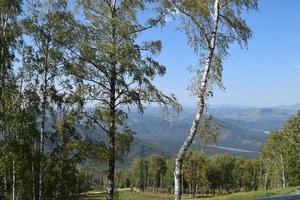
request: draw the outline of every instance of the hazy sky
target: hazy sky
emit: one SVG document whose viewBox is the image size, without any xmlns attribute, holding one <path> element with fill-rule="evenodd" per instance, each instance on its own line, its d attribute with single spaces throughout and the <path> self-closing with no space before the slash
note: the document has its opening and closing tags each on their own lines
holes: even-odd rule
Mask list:
<svg viewBox="0 0 300 200">
<path fill-rule="evenodd" d="M 247 49 L 240 49 L 237 45 L 233 45 L 230 50 L 231 54 L 224 63 L 224 79 L 225 91 L 215 91 L 215 96 L 208 102 L 212 105 L 227 104 L 234 104 L 260 106 L 286 105 L 300 103 L 300 0 L 261 0 L 259 6 L 259 11 L 249 13 L 246 17 L 247 22 L 254 32 L 254 36 L 250 42 Z M 191 65 L 196 64 L 197 59 L 187 45 L 185 35 L 176 30 L 176 23 L 170 20 L 164 28 L 148 32 L 141 36 L 141 39 L 161 39 L 163 43 L 163 49 L 161 54 L 157 59 L 167 67 L 167 75 L 154 81 L 158 87 L 165 91 L 174 93 L 182 104 L 191 105 L 195 103 L 195 98 L 191 97 L 186 89 L 192 76 L 187 68 Z"/>
</svg>

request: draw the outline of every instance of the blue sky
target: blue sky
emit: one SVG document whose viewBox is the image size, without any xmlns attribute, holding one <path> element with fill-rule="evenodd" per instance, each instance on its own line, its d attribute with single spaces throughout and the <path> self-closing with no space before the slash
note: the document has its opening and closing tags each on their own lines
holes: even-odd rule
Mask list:
<svg viewBox="0 0 300 200">
<path fill-rule="evenodd" d="M 300 15 L 300 1 L 296 0 L 261 0 L 259 4 L 259 11 L 250 13 L 245 17 L 254 34 L 253 39 L 249 41 L 248 49 L 240 49 L 238 45 L 233 45 L 230 49 L 230 56 L 224 61 L 224 79 L 225 91 L 215 90 L 215 94 L 213 98 L 208 101 L 210 105 L 236 104 L 263 107 L 281 105 L 288 105 L 300 103 Z M 192 105 L 196 103 L 195 98 L 191 96 L 187 90 L 188 85 L 192 76 L 188 70 L 188 66 L 197 64 L 197 60 L 192 51 L 187 45 L 185 35 L 176 30 L 176 22 L 170 21 L 165 27 L 148 32 L 141 36 L 141 39 L 160 39 L 163 44 L 163 49 L 161 54 L 156 58 L 167 67 L 167 75 L 156 80 L 155 83 L 159 88 L 168 93 L 174 93 L 182 104 L 187 105 Z"/>
</svg>

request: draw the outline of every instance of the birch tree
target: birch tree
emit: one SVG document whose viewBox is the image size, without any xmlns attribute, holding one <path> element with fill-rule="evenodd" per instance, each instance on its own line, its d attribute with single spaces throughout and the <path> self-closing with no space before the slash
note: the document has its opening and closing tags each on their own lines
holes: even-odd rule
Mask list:
<svg viewBox="0 0 300 200">
<path fill-rule="evenodd" d="M 288 145 L 284 145 L 285 142 L 283 136 L 280 132 L 273 132 L 268 135 L 268 138 L 266 144 L 265 143 L 262 153 L 263 151 L 263 156 L 267 159 L 272 158 L 272 159 L 268 161 L 272 161 L 274 165 L 271 169 L 277 169 L 280 173 L 279 177 L 282 188 L 285 188 L 287 184 L 287 155 L 286 146 Z"/>
<path fill-rule="evenodd" d="M 204 119 L 202 123 L 198 126 L 201 126 L 198 128 L 200 144 L 201 144 L 201 151 L 202 153 L 206 152 L 208 147 L 212 147 L 213 153 L 214 155 L 216 151 L 216 146 L 218 141 L 218 137 L 219 135 L 218 130 L 220 129 L 220 125 L 216 124 L 213 124 L 211 115 L 210 117 L 209 115 L 208 118 Z"/>
<path fill-rule="evenodd" d="M 153 58 L 161 51 L 161 41 L 153 41 L 137 42 L 137 36 L 141 33 L 157 26 L 163 23 L 164 15 L 163 11 L 151 3 L 156 1 L 127 1 L 113 0 L 109 1 L 103 0 L 79 0 L 78 4 L 82 13 L 82 19 L 77 22 L 77 33 L 71 29 L 68 33 L 74 33 L 77 39 L 72 45 L 68 44 L 67 47 L 76 60 L 74 64 L 65 69 L 73 78 L 76 89 L 75 93 L 84 105 L 89 105 L 83 111 L 84 116 L 89 123 L 98 127 L 105 136 L 106 148 L 106 160 L 108 164 L 108 176 L 107 199 L 113 199 L 114 189 L 114 181 L 115 165 L 116 159 L 121 157 L 117 153 L 121 155 L 129 150 L 129 145 L 133 138 L 131 129 L 126 125 L 127 110 L 135 106 L 142 114 L 145 104 L 154 102 L 164 106 L 172 104 L 176 106 L 177 104 L 174 96 L 168 96 L 164 94 L 153 85 L 152 81 L 155 77 L 164 75 L 166 71 L 165 67 Z M 142 13 L 147 9 L 150 4 L 154 7 L 155 16 L 145 20 L 141 20 L 138 15 Z"/>
<path fill-rule="evenodd" d="M 175 186 L 174 197 L 176 200 L 180 200 L 182 191 L 181 188 L 182 164 L 187 151 L 194 139 L 205 108 L 206 99 L 212 94 L 212 90 L 214 85 L 222 86 L 222 61 L 228 54 L 229 45 L 234 42 L 238 42 L 241 46 L 246 45 L 249 38 L 251 38 L 252 33 L 242 16 L 243 9 L 249 10 L 257 8 L 257 0 L 216 0 L 212 1 L 208 0 L 194 1 L 179 1 L 173 0 L 168 4 L 173 11 L 181 14 L 180 16 L 183 21 L 182 25 L 182 29 L 186 34 L 190 45 L 199 57 L 199 67 L 197 70 L 195 81 L 191 88 L 198 99 L 196 114 L 192 123 L 189 134 L 180 149 L 175 162 L 175 169 L 174 174 Z"/>
<path fill-rule="evenodd" d="M 282 130 L 270 133 L 264 146 L 262 150 L 262 155 L 264 162 L 264 167 L 266 172 L 265 183 L 265 187 L 269 183 L 272 185 L 281 185 L 282 188 L 293 185 L 299 184 L 300 170 L 299 171 L 300 161 L 299 163 L 300 155 L 300 146 L 299 148 L 300 140 L 300 136 L 299 132 L 300 128 L 300 113 L 290 119 L 287 124 L 283 126 Z"/>
<path fill-rule="evenodd" d="M 17 198 L 16 197 L 15 188 L 15 161 L 12 157 L 13 149 L 11 146 L 13 137 L 12 137 L 9 125 L 9 119 L 11 114 L 10 105 L 9 104 L 13 99 L 11 91 L 15 89 L 13 70 L 13 64 L 16 60 L 17 48 L 20 43 L 20 37 L 21 33 L 18 18 L 21 13 L 21 7 L 22 1 L 18 0 L 12 1 L 5 0 L 0 2 L 0 126 L 1 132 L 0 137 L 1 149 L 4 153 L 4 156 L 0 158 L 3 163 L 11 162 L 12 163 L 7 165 L 12 167 L 8 169 L 4 166 L 4 196 L 6 195 L 8 188 L 7 184 L 8 180 L 7 171 L 12 169 L 13 179 L 12 189 L 13 191 L 13 199 Z"/>
<path fill-rule="evenodd" d="M 7 99 L 6 88 L 10 86 L 13 79 L 13 62 L 16 61 L 16 49 L 20 41 L 20 29 L 18 21 L 18 17 L 21 12 L 21 5 L 22 1 L 1 1 L 0 4 L 0 109 L 1 113 L 0 117 L 2 138 L 1 138 L 5 140 L 7 132 L 6 123 L 6 105 Z"/>
<path fill-rule="evenodd" d="M 39 150 L 39 158 L 38 195 L 39 200 L 43 199 L 43 161 L 44 147 L 46 142 L 47 136 L 46 124 L 47 120 L 47 113 L 51 112 L 55 106 L 57 98 L 60 73 L 60 68 L 62 67 L 64 60 L 62 49 L 57 45 L 53 39 L 57 31 L 55 27 L 58 20 L 58 16 L 63 13 L 66 7 L 66 2 L 62 0 L 41 0 L 37 1 L 29 1 L 28 5 L 28 16 L 23 22 L 25 33 L 32 41 L 29 45 L 33 45 L 32 49 L 34 57 L 30 67 L 27 68 L 33 78 L 30 80 L 35 82 L 36 89 L 40 97 L 40 121 L 39 125 L 40 129 L 40 134 L 39 141 L 37 142 Z"/>
<path fill-rule="evenodd" d="M 287 141 L 287 151 L 288 159 L 287 157 L 288 162 L 287 166 L 289 175 L 288 177 L 288 181 L 289 185 L 299 185 L 300 183 L 300 112 L 298 112 L 296 116 L 292 117 L 284 127 L 283 130 L 283 136 L 285 141 Z"/>
<path fill-rule="evenodd" d="M 196 151 L 188 151 L 186 155 L 186 161 L 183 166 L 183 170 L 185 175 L 186 180 L 188 181 L 189 195 L 190 198 L 195 198 L 197 190 L 205 180 L 208 167 L 207 161 L 205 159 L 204 154 L 200 153 Z"/>
</svg>

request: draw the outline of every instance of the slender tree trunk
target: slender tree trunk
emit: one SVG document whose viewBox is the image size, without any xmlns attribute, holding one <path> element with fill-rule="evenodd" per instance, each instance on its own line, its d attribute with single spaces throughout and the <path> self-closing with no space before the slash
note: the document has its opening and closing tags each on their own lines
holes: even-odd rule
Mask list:
<svg viewBox="0 0 300 200">
<path fill-rule="evenodd" d="M 181 190 L 183 194 L 184 192 L 184 173 L 182 173 L 181 180 Z"/>
<path fill-rule="evenodd" d="M 219 0 L 215 0 L 214 13 L 214 25 L 213 30 L 211 36 L 210 43 L 208 48 L 208 52 L 205 66 L 204 71 L 202 75 L 201 81 L 199 89 L 199 99 L 197 111 L 191 127 L 190 132 L 188 136 L 181 147 L 178 153 L 175 163 L 174 179 L 175 183 L 175 187 L 174 196 L 175 200 L 181 200 L 182 190 L 180 187 L 180 183 L 181 175 L 183 160 L 188 149 L 192 143 L 196 134 L 197 129 L 200 123 L 201 118 L 204 110 L 205 102 L 205 98 L 209 72 L 210 72 L 211 64 L 212 59 L 214 52 L 217 36 L 218 25 L 219 19 Z"/>
<path fill-rule="evenodd" d="M 7 62 L 6 58 L 10 55 L 8 55 L 7 45 L 5 40 L 6 36 L 6 33 L 7 21 L 4 16 L 0 15 L 2 16 L 1 21 L 3 21 L 3 26 L 1 31 L 2 31 L 1 39 L 0 43 L 1 47 L 0 57 L 1 73 L 1 82 L 0 93 L 1 103 L 0 107 L 1 111 L 1 115 L 2 115 L 0 119 L 2 120 L 1 129 L 2 127 L 2 133 L 4 141 L 5 144 L 6 142 L 7 136 L 6 123 L 6 119 L 5 106 L 6 108 L 5 101 L 5 96 L 6 82 L 7 66 Z"/>
<path fill-rule="evenodd" d="M 113 200 L 114 188 L 114 182 L 115 164 L 115 125 L 112 125 L 109 138 L 109 154 L 108 171 L 108 179 L 107 196 L 107 200 Z"/>
<path fill-rule="evenodd" d="M 6 136 L 5 133 L 5 109 L 4 111 L 5 107 L 5 97 L 4 93 L 5 87 L 5 67 L 4 58 L 1 58 L 1 75 L 0 73 L 1 77 L 1 85 L 0 90 L 1 106 L 0 104 L 1 112 L 1 116 L 2 114 L 1 118 L 2 122 L 1 126 L 4 140 Z M 5 55 L 0 55 L 3 56 Z"/>
<path fill-rule="evenodd" d="M 45 125 L 45 101 L 43 101 L 42 116 L 41 127 L 40 132 L 40 136 L 39 157 L 39 188 L 38 199 L 41 200 L 42 200 L 42 196 L 43 190 L 42 192 L 43 178 L 43 161 L 44 144 Z"/>
<path fill-rule="evenodd" d="M 43 164 L 44 144 L 45 131 L 46 113 L 47 96 L 48 82 L 48 53 L 46 53 L 44 75 L 44 79 L 42 95 L 42 106 L 40 134 L 39 149 L 39 188 L 38 199 L 41 200 L 43 199 Z M 47 47 L 46 52 L 48 52 L 48 44 L 47 42 Z"/>
<path fill-rule="evenodd" d="M 7 18 L 5 15 L 0 13 L 1 17 L 2 26 L 1 35 L 1 42 L 0 46 L 1 50 L 0 53 L 0 57 L 1 75 L 0 73 L 1 78 L 0 97 L 1 103 L 0 107 L 1 111 L 1 118 L 2 122 L 1 126 L 2 130 L 2 136 L 4 141 L 5 147 L 4 145 L 4 150 L 7 154 L 7 137 L 6 116 L 5 107 L 6 109 L 5 100 L 5 95 L 6 81 L 7 67 L 7 63 L 6 58 L 8 57 L 7 53 L 8 53 L 7 49 L 6 38 Z M 7 173 L 5 169 L 4 176 L 4 197 L 6 198 L 8 186 L 7 188 Z M 6 162 L 6 158 L 4 158 L 4 162 Z"/>
<path fill-rule="evenodd" d="M 259 176 L 259 188 L 263 187 L 262 186 L 262 160 L 261 156 L 259 157 L 260 163 Z"/>
<path fill-rule="evenodd" d="M 111 123 L 110 121 L 109 136 L 109 153 L 108 172 L 108 179 L 107 196 L 107 200 L 113 200 L 114 188 L 114 183 L 115 163 L 115 146 L 116 126 L 116 109 L 115 104 L 116 98 L 115 94 L 116 88 L 116 75 L 117 77 L 116 70 L 116 64 L 113 64 L 111 74 L 110 96 L 110 117 Z"/>
<path fill-rule="evenodd" d="M 195 184 L 194 191 L 194 199 L 196 195 L 197 192 L 198 194 L 199 185 L 197 184 L 199 183 Z M 200 192 L 201 192 L 201 191 L 200 190 Z"/>
<path fill-rule="evenodd" d="M 148 176 L 148 172 L 146 162 L 144 162 L 143 174 L 144 172 L 145 174 L 145 178 L 144 182 L 145 184 L 143 189 L 142 191 L 143 193 L 146 187 L 147 190 L 148 186 L 148 181 L 149 177 Z"/>
<path fill-rule="evenodd" d="M 34 150 L 35 152 L 34 138 L 32 138 L 32 156 L 31 165 L 32 181 L 32 200 L 35 200 L 35 194 L 36 196 L 35 187 L 35 174 L 34 159 Z"/>
<path fill-rule="evenodd" d="M 282 187 L 285 188 L 286 188 L 286 178 L 285 175 L 286 177 L 285 173 L 285 169 L 284 164 L 283 157 L 284 156 L 280 155 L 281 166 L 282 172 Z"/>
<path fill-rule="evenodd" d="M 255 186 L 256 182 L 255 184 L 256 178 L 256 171 L 255 167 L 253 167 L 253 171 L 251 185 L 251 189 L 252 191 L 254 187 L 255 189 Z"/>
<path fill-rule="evenodd" d="M 12 190 L 13 194 L 12 195 L 12 199 L 15 200 L 16 198 L 16 173 L 15 166 L 15 162 L 13 159 L 12 165 L 13 163 L 12 169 L 13 173 L 12 171 L 13 175 Z"/>
<path fill-rule="evenodd" d="M 189 197 L 191 200 L 192 196 L 192 184 L 190 180 L 189 183 L 189 189 L 188 187 L 189 193 Z"/>
<path fill-rule="evenodd" d="M 4 175 L 4 196 L 6 199 L 7 191 L 7 181 L 6 172 Z"/>
<path fill-rule="evenodd" d="M 163 174 L 160 174 L 160 190 L 162 190 L 163 186 Z"/>
<path fill-rule="evenodd" d="M 267 190 L 268 188 L 268 183 L 269 169 L 270 171 L 269 167 L 268 167 L 265 174 L 264 185 L 264 190 Z"/>
<path fill-rule="evenodd" d="M 182 191 L 183 189 L 183 184 L 180 182 L 183 182 L 182 173 L 182 160 L 176 159 L 175 163 L 174 178 L 174 185 L 175 183 L 174 190 L 175 200 L 181 200 L 181 196 L 183 191 Z M 181 183 L 182 185 L 180 185 Z"/>
<path fill-rule="evenodd" d="M 282 176 L 283 188 L 286 188 L 286 180 L 285 175 L 285 171 L 283 168 L 282 172 Z"/>
<path fill-rule="evenodd" d="M 114 184 L 115 162 L 115 148 L 116 126 L 116 92 L 117 68 L 116 53 L 117 49 L 116 34 L 117 28 L 114 23 L 112 26 L 112 47 L 111 62 L 112 70 L 111 68 L 110 87 L 110 106 L 109 104 L 110 110 L 110 117 L 109 138 L 109 152 L 108 173 L 108 177 L 107 196 L 107 200 L 113 200 L 114 198 Z M 116 13 L 115 0 L 111 0 L 111 16 L 113 20 L 116 16 Z"/>
<path fill-rule="evenodd" d="M 7 21 L 5 16 L 1 14 L 1 19 L 0 19 L 2 23 L 1 25 L 2 25 L 1 33 L 0 48 L 1 48 L 0 55 L 1 74 L 1 85 L 0 89 L 1 107 L 2 113 L 2 118 L 4 118 L 5 98 L 4 97 L 5 84 L 6 74 L 6 60 L 5 58 L 9 55 L 5 55 L 7 54 L 5 38 L 6 38 L 6 33 Z M 3 130 L 3 134 L 5 129 L 2 126 Z M 2 119 L 3 121 L 3 125 L 4 127 L 4 119 Z"/>
</svg>

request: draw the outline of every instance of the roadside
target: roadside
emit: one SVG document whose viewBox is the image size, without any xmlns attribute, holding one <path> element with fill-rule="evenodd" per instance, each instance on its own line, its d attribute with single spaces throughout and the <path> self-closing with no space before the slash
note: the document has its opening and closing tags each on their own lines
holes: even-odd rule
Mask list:
<svg viewBox="0 0 300 200">
<path fill-rule="evenodd" d="M 290 194 L 295 195 L 299 194 L 300 196 L 300 186 L 298 187 L 297 188 L 293 193 Z"/>
</svg>

